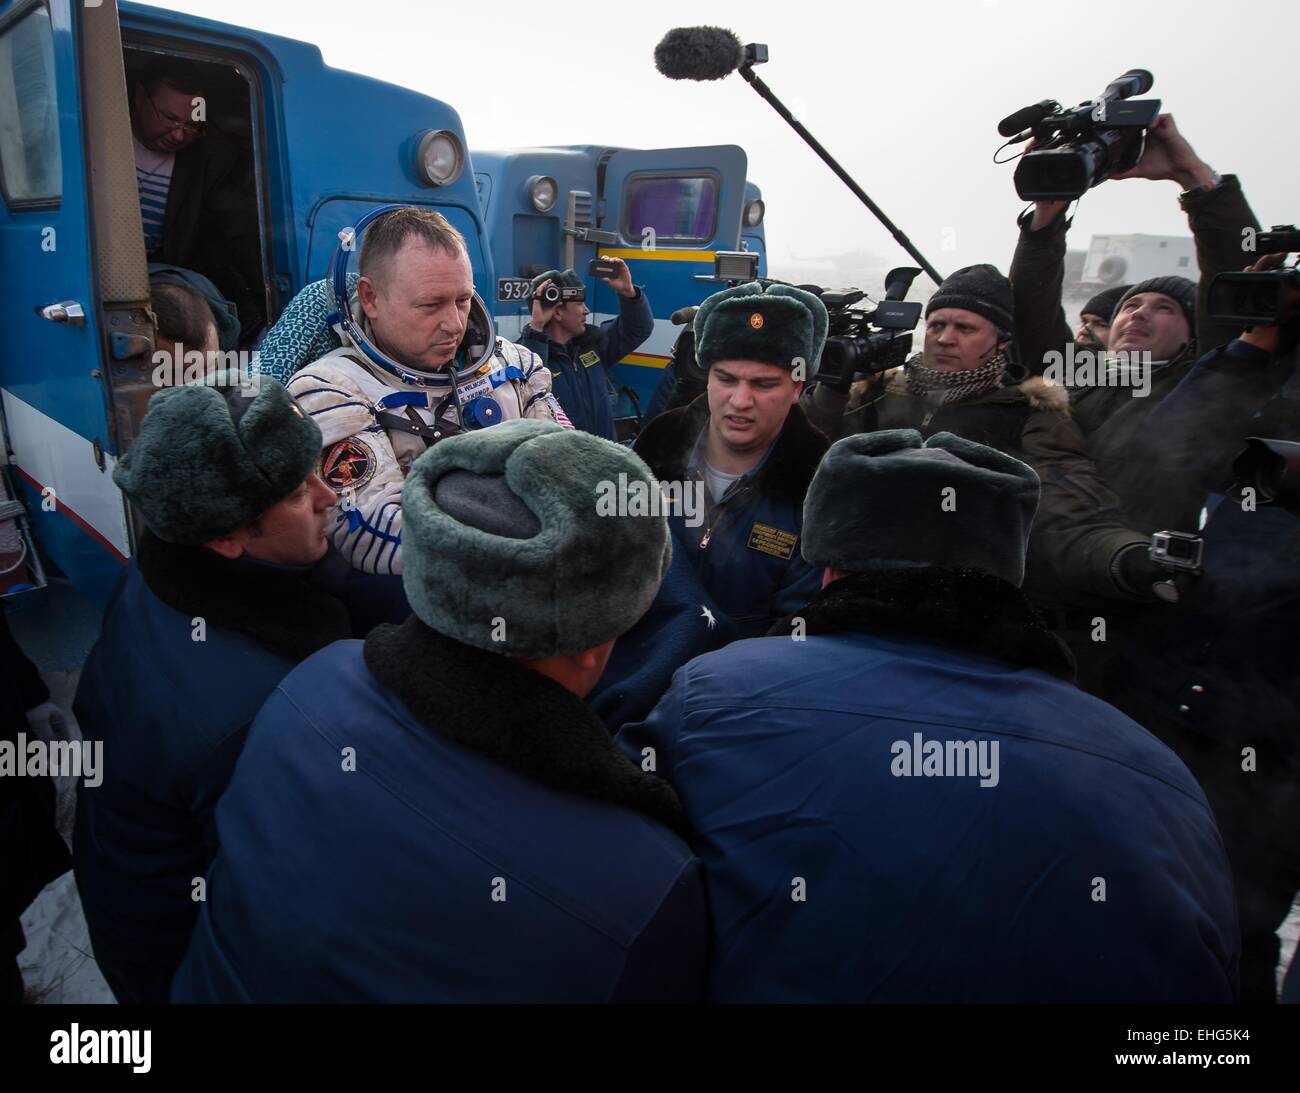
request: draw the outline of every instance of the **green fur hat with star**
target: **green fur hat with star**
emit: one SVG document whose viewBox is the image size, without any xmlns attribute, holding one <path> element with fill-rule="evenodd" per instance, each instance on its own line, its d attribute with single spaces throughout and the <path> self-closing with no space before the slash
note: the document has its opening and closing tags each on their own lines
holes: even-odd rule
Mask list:
<svg viewBox="0 0 1300 1093">
<path fill-rule="evenodd" d="M 720 361 L 737 360 L 758 361 L 794 371 L 803 361 L 802 380 L 812 379 L 817 370 L 827 335 L 828 313 L 822 301 L 812 293 L 787 285 L 752 282 L 724 290 L 706 299 L 695 313 L 696 359 L 705 370 Z"/>
</svg>

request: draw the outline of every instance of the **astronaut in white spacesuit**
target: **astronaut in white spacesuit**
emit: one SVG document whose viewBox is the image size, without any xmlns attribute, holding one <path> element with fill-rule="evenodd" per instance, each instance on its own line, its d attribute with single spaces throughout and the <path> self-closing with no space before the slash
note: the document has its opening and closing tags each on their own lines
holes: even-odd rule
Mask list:
<svg viewBox="0 0 1300 1093">
<path fill-rule="evenodd" d="M 472 267 L 462 235 L 438 213 L 417 207 L 399 207 L 361 219 L 356 232 L 369 225 L 362 241 L 354 299 L 347 292 L 346 260 L 335 262 L 334 287 L 339 311 L 329 319 L 344 344 L 293 374 L 286 387 L 321 428 L 323 446 L 320 476 L 338 493 L 340 514 L 333 535 L 335 546 L 356 568 L 369 573 L 401 573 L 401 488 L 412 461 L 441 438 L 515 418 L 535 418 L 569 424 L 551 390 L 550 370 L 530 350 L 495 336 L 489 311 L 474 291 Z M 352 317 L 358 303 L 364 316 Z"/>
</svg>

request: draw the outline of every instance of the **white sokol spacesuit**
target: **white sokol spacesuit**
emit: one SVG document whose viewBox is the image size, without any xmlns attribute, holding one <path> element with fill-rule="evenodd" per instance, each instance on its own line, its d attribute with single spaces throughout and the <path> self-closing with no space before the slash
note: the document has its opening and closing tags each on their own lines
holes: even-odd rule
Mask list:
<svg viewBox="0 0 1300 1093">
<path fill-rule="evenodd" d="M 382 354 L 369 339 L 366 328 L 348 321 L 335 326 L 344 345 L 294 373 L 286 387 L 320 426 L 323 446 L 319 475 L 340 495 L 340 515 L 333 534 L 334 546 L 358 569 L 369 573 L 396 574 L 401 572 L 401 488 L 411 464 L 431 444 L 447 436 L 517 418 L 549 420 L 570 425 L 552 392 L 550 371 L 532 351 L 495 335 L 489 313 L 477 295 L 473 297 L 468 330 L 452 366 L 436 371 L 401 365 Z"/>
</svg>

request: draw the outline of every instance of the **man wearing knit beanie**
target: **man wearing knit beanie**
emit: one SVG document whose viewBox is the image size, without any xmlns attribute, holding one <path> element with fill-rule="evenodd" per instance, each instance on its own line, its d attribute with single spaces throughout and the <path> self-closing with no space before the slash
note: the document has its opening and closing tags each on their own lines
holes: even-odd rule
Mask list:
<svg viewBox="0 0 1300 1093">
<path fill-rule="evenodd" d="M 202 895 L 195 895 L 217 843 L 212 812 L 229 779 L 254 716 L 271 691 L 295 664 L 331 641 L 352 636 L 347 610 L 313 581 L 312 568 L 325 552 L 335 496 L 316 474 L 320 430 L 276 380 L 263 379 L 257 392 L 196 385 L 166 388 L 153 396 L 134 442 L 114 467 L 113 478 L 140 513 L 145 526 L 134 557 L 124 569 L 103 620 L 103 629 L 83 668 L 73 709 L 85 739 L 103 742 L 102 780 L 87 777 L 80 787 L 73 844 L 76 877 L 99 967 L 120 1002 L 165 1002 L 173 974 L 184 953 Z"/>
<path fill-rule="evenodd" d="M 1108 341 L 1112 315 L 1118 303 L 1131 286 L 1126 284 L 1102 290 L 1085 302 L 1080 312 L 1080 322 L 1074 334 L 1076 345 L 1095 350 L 1105 350 Z"/>
<path fill-rule="evenodd" d="M 1168 588 L 1168 572 L 1148 558 L 1152 533 L 1163 530 L 1196 533 L 1204 491 L 1193 460 L 1149 457 L 1152 416 L 1208 351 L 1230 370 L 1253 353 L 1232 340 L 1241 332 L 1231 323 L 1217 323 L 1204 305 L 1210 283 L 1219 273 L 1241 269 L 1247 259 L 1242 246 L 1260 227 L 1235 175 L 1218 173 L 1196 154 L 1169 114 L 1163 114 L 1147 132 L 1143 155 L 1134 168 L 1102 184 L 1138 189 L 1129 179 L 1178 183 L 1178 198 L 1196 244 L 1199 284 L 1173 272 L 1129 286 L 1112 315 L 1104 367 L 1083 369 L 1071 382 L 1071 412 L 1095 471 L 1095 481 L 1067 492 L 1065 506 L 1046 505 L 1050 512 L 1070 513 L 1066 548 L 1050 559 L 1050 577 L 1060 589 L 1059 609 L 1052 612 L 1053 625 L 1067 638 L 1079 659 L 1080 684 L 1107 698 L 1112 657 L 1123 657 L 1124 633 L 1144 604 L 1156 605 L 1156 591 Z M 1074 344 L 1060 303 L 1069 219 L 1065 214 L 1068 202 L 1042 202 L 1024 214 L 1012 269 L 1017 311 L 1016 339 L 1026 365 L 1034 369 L 1051 355 L 1064 359 L 1092 349 Z M 1096 641 L 1091 632 L 1098 617 L 1107 619 L 1107 641 Z"/>
<path fill-rule="evenodd" d="M 690 662 L 646 722 L 624 727 L 617 742 L 631 758 L 650 752 L 685 804 L 708 884 L 715 941 L 709 976 L 710 1002 L 1164 1003 L 1233 1001 L 1238 944 L 1232 884 L 1214 819 L 1196 782 L 1170 751 L 1125 716 L 1072 686 L 1069 657 L 1018 590 L 1040 486 L 1033 469 L 1001 452 L 951 435 L 891 430 L 851 436 L 830 448 L 807 494 L 802 550 L 824 587 L 798 615 L 782 621 L 762 640 L 737 643 Z"/>
<path fill-rule="evenodd" d="M 847 377 L 839 384 L 817 384 L 803 400 L 814 423 L 834 438 L 877 429 L 917 428 L 926 436 L 945 430 L 1023 456 L 1022 434 L 1035 431 L 1025 427 L 1036 411 L 1061 416 L 1069 405 L 1064 391 L 1035 376 L 1026 378 L 1015 374 L 1007 355 L 1015 321 L 1012 285 L 992 264 L 978 264 L 959 269 L 945 279 L 926 305 L 923 348 L 900 369 L 885 376 L 883 384 L 864 381 L 854 384 L 846 396 Z"/>
<path fill-rule="evenodd" d="M 1026 592 L 1040 605 L 1056 606 L 1065 572 L 1074 586 L 1120 596 L 1113 567 L 1121 552 L 1148 545 L 1149 538 L 1126 527 L 1073 419 L 1067 389 L 1039 375 L 1026 376 L 1004 356 L 1017 321 L 1012 284 L 989 264 L 961 268 L 946 279 L 927 303 L 924 348 L 884 382 L 882 390 L 855 384 L 847 413 L 836 415 L 845 397 L 820 385 L 804 398 L 816 423 L 836 436 L 895 429 L 916 429 L 925 439 L 944 431 L 997 449 L 1031 465 L 1042 479 L 1043 498 L 1033 530 Z M 1079 552 L 1078 542 L 1087 540 L 1092 549 Z"/>
<path fill-rule="evenodd" d="M 414 614 L 401 626 L 379 626 L 365 641 L 336 644 L 292 672 L 263 709 L 216 819 L 221 843 L 193 943 L 173 985 L 174 1001 L 577 1002 L 699 1000 L 706 960 L 707 922 L 699 865 L 682 839 L 685 814 L 650 753 L 629 761 L 584 702 L 616 640 L 652 602 L 672 553 L 665 518 L 633 504 L 597 505 L 601 484 L 617 482 L 627 499 L 657 486 L 645 465 L 624 447 L 553 423 L 514 421 L 440 442 L 415 462 L 402 492 L 407 559 L 402 576 Z"/>
<path fill-rule="evenodd" d="M 723 290 L 703 301 L 694 318 L 696 360 L 708 377 L 706 392 L 690 404 L 661 414 L 642 432 L 635 447 L 661 482 L 692 504 L 677 507 L 669 516 L 675 543 L 689 560 L 705 589 L 744 637 L 761 635 L 775 619 L 799 607 L 816 588 L 816 578 L 799 553 L 804 493 L 828 444 L 823 434 L 809 424 L 798 402 L 807 381 L 817 374 L 828 325 L 827 311 L 818 296 L 789 285 L 753 282 Z"/>
</svg>

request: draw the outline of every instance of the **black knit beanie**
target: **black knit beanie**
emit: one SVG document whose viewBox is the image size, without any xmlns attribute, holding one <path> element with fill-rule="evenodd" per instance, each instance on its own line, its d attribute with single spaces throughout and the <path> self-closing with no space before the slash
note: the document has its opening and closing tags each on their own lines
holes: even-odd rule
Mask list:
<svg viewBox="0 0 1300 1093">
<path fill-rule="evenodd" d="M 991 264 L 978 264 L 959 269 L 944 280 L 937 291 L 928 301 L 925 312 L 927 319 L 933 311 L 945 308 L 957 308 L 971 311 L 988 319 L 1004 332 L 1013 331 L 1013 299 L 1011 282 Z"/>
</svg>

